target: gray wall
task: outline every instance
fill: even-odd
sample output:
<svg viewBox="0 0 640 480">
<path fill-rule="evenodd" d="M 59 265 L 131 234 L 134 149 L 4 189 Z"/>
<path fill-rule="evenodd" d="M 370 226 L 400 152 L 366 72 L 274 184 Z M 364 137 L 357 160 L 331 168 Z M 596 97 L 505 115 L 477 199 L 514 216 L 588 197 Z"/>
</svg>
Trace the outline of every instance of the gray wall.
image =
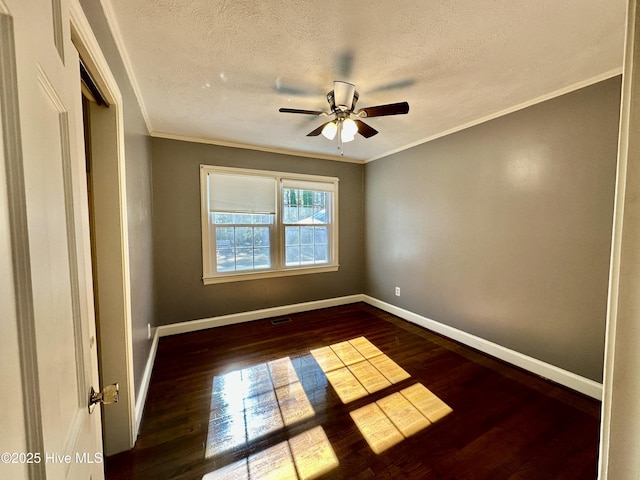
<svg viewBox="0 0 640 480">
<path fill-rule="evenodd" d="M 594 380 L 602 382 L 605 321 L 617 149 L 621 77 L 617 77 L 367 164 L 365 170 L 365 209 L 366 269 L 365 292 L 369 295 Z M 394 296 L 394 286 L 401 286 L 401 297 Z"/>
<path fill-rule="evenodd" d="M 234 148 L 154 138 L 152 142 L 155 261 L 156 307 L 158 324 L 166 324 L 361 293 L 363 289 L 363 165 L 358 164 L 323 160 Z M 202 276 L 199 164 L 205 164 L 332 176 L 339 177 L 339 270 L 335 272 L 209 285 L 203 285 Z"/>
<path fill-rule="evenodd" d="M 127 199 L 131 296 L 134 378 L 137 397 L 139 392 L 144 371 L 151 347 L 151 341 L 147 339 L 147 322 L 155 327 L 154 312 L 152 211 L 151 178 L 151 143 L 143 117 L 120 56 L 109 29 L 99 0 L 81 0 L 80 2 L 93 30 L 121 92 L 124 106 L 123 111 L 124 120 L 126 177 L 126 193 Z"/>
</svg>

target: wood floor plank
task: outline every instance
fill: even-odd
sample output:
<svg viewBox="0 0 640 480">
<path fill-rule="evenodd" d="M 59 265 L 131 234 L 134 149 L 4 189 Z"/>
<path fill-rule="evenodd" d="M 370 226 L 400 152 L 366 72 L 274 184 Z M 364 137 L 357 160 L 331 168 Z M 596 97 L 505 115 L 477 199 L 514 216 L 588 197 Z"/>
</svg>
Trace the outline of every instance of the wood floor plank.
<svg viewBox="0 0 640 480">
<path fill-rule="evenodd" d="M 405 437 L 409 437 L 432 424 L 407 398 L 400 393 L 396 392 L 375 402 L 389 418 L 402 434 Z"/>
<path fill-rule="evenodd" d="M 352 345 L 347 341 L 336 343 L 330 346 L 332 349 L 344 364 L 348 366 L 361 361 L 365 359 L 360 352 Z"/>
<path fill-rule="evenodd" d="M 362 385 L 369 393 L 374 393 L 392 385 L 369 361 L 365 360 L 352 364 L 348 368 L 351 372 Z"/>
<path fill-rule="evenodd" d="M 268 319 L 160 339 L 139 438 L 133 450 L 106 458 L 107 480 L 210 480 L 214 478 L 266 478 L 279 472 L 290 478 L 388 479 L 592 479 L 596 477 L 600 403 L 451 341 L 363 303 L 291 315 L 291 322 L 274 325 Z M 403 374 L 381 388 L 362 389 L 365 394 L 344 404 L 319 364 L 324 361 L 329 371 L 336 372 L 338 355 L 318 362 L 311 351 L 325 352 L 334 344 L 353 368 L 357 356 L 369 360 L 387 357 Z M 351 417 L 353 413 L 371 404 L 406 433 L 394 439 L 395 444 L 375 453 Z M 419 383 L 452 411 L 427 427 L 412 423 L 404 400 L 394 411 L 394 398 Z M 326 459 L 329 467 L 314 474 L 313 459 Z M 326 444 L 313 442 L 326 437 Z"/>
<path fill-rule="evenodd" d="M 416 407 L 418 411 L 428 419 L 432 423 L 436 422 L 452 412 L 452 409 L 445 403 L 420 383 L 417 383 L 400 391 L 400 394 L 404 396 L 408 401 Z"/>
<path fill-rule="evenodd" d="M 347 367 L 343 367 L 326 373 L 329 382 L 340 398 L 342 402 L 346 404 L 361 398 L 365 397 L 369 394 L 364 387 Z"/>
<path fill-rule="evenodd" d="M 298 476 L 302 480 L 307 480 L 319 477 L 323 474 L 331 471 L 338 467 L 339 462 L 331 445 L 322 427 L 318 426 L 294 437 L 289 441 L 290 448 L 293 456 Z"/>
<path fill-rule="evenodd" d="M 325 373 L 336 369 L 344 367 L 345 365 L 336 354 L 332 348 L 328 346 L 311 350 L 310 352 L 315 359 L 322 370 Z"/>
<path fill-rule="evenodd" d="M 365 337 L 362 336 L 348 341 L 367 359 L 377 356 L 383 353 Z"/>
</svg>

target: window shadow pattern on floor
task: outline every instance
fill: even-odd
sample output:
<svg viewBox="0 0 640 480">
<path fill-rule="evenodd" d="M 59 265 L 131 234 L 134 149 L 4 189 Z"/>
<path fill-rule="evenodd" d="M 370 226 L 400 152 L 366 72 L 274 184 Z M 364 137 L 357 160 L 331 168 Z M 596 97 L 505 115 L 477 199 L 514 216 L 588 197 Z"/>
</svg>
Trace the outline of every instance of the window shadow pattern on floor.
<svg viewBox="0 0 640 480">
<path fill-rule="evenodd" d="M 211 458 L 229 451 L 243 448 L 254 440 L 262 438 L 314 417 L 315 413 L 289 356 L 273 361 L 230 372 L 214 378 L 205 458 Z M 306 480 L 316 478 L 337 467 L 339 462 L 322 426 L 318 425 L 288 439 L 206 474 L 202 480 L 227 479 L 260 479 L 269 478 Z M 422 430 L 452 412 L 450 407 L 419 382 L 351 411 L 350 416 L 373 452 L 379 454 Z M 347 404 L 411 378 L 409 374 L 363 336 L 349 340 L 311 350 L 311 354 L 342 402 Z"/>
</svg>

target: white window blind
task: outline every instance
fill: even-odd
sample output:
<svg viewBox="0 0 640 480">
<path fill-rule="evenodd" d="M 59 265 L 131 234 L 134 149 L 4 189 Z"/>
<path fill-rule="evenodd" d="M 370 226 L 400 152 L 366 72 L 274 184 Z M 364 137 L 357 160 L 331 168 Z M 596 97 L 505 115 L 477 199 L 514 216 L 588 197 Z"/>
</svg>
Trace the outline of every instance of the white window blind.
<svg viewBox="0 0 640 480">
<path fill-rule="evenodd" d="M 332 182 L 327 182 L 313 181 L 294 179 L 286 179 L 286 178 L 282 180 L 283 188 L 288 189 L 297 189 L 310 191 L 335 192 L 335 184 Z"/>
<path fill-rule="evenodd" d="M 208 174 L 209 189 L 209 208 L 211 212 L 258 213 L 265 213 L 274 214 L 276 210 L 277 188 L 276 178 L 261 176 L 237 175 L 226 173 L 213 172 Z"/>
</svg>

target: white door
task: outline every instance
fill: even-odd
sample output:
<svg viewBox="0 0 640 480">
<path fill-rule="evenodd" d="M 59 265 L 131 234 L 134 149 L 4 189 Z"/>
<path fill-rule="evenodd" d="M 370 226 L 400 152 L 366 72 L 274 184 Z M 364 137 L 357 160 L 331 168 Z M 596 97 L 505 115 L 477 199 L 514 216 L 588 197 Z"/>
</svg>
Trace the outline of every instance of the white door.
<svg viewBox="0 0 640 480">
<path fill-rule="evenodd" d="M 10 394 L 9 400 L 2 400 L 2 416 L 15 432 L 23 431 L 23 438 L 4 438 L 2 447 L 16 449 L 12 457 L 3 456 L 0 468 L 0 478 L 99 479 L 104 477 L 99 407 L 90 415 L 87 406 L 89 386 L 98 387 L 95 329 L 91 285 L 91 271 L 82 124 L 81 95 L 78 54 L 71 41 L 69 11 L 70 0 L 0 0 L 0 36 L 2 133 L 7 176 L 1 176 L 3 197 L 0 206 L 9 213 L 0 219 L 9 231 L 2 234 L 0 246 L 10 244 L 12 285 L 0 290 L 9 307 L 8 323 L 3 326 L 0 348 L 11 362 L 0 365 L 0 374 L 15 384 L 19 379 L 21 392 L 0 392 L 3 397 Z"/>
</svg>

